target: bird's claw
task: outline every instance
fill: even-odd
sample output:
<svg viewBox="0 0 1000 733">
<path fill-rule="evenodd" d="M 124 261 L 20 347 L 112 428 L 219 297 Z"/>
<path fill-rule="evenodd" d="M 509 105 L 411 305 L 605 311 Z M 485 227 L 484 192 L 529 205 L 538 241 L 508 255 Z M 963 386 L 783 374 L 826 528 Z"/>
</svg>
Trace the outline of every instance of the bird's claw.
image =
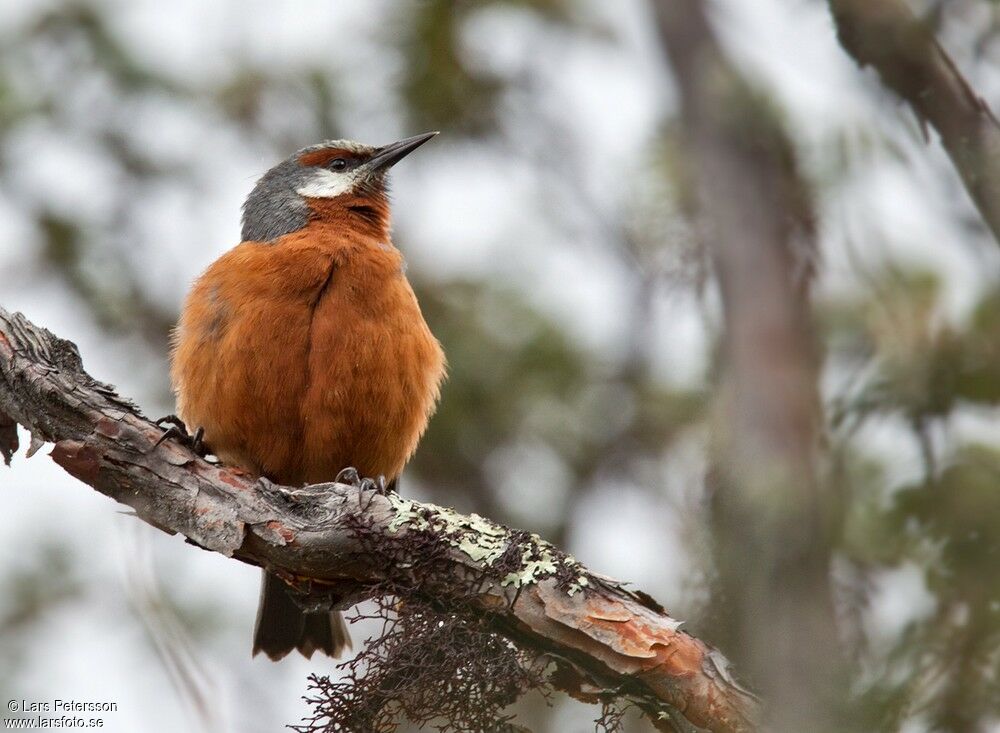
<svg viewBox="0 0 1000 733">
<path fill-rule="evenodd" d="M 357 486 L 360 481 L 360 477 L 357 471 L 354 467 L 346 467 L 340 471 L 334 479 L 335 483 L 339 483 L 353 486 Z"/>
<path fill-rule="evenodd" d="M 337 475 L 335 479 L 335 483 L 341 483 L 353 486 L 362 491 L 374 491 L 382 495 L 386 494 L 388 490 L 384 476 L 380 475 L 374 479 L 366 477 L 361 477 L 358 472 L 354 467 L 348 467 L 341 470 Z"/>
<path fill-rule="evenodd" d="M 178 428 L 181 431 L 186 434 L 187 430 L 186 424 L 175 414 L 168 414 L 162 417 L 161 417 L 154 421 L 154 424 L 162 428 L 166 423 Z"/>
<path fill-rule="evenodd" d="M 154 450 L 167 439 L 174 439 L 179 443 L 186 446 L 199 456 L 203 458 L 210 454 L 204 442 L 204 427 L 198 427 L 193 435 L 189 433 L 186 424 L 176 415 L 171 414 L 158 419 L 154 423 L 161 428 L 165 423 L 170 425 L 153 446 Z"/>
</svg>

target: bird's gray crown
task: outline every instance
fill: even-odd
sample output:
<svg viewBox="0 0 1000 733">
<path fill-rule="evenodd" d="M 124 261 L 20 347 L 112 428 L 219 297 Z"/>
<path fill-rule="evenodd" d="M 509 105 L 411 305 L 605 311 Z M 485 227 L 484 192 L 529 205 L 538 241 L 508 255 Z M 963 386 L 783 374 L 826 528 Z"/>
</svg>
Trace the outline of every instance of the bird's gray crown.
<svg viewBox="0 0 1000 733">
<path fill-rule="evenodd" d="M 334 198 L 347 194 L 378 195 L 385 192 L 385 172 L 400 160 L 438 134 L 434 131 L 408 137 L 378 148 L 347 140 L 334 140 L 303 148 L 267 172 L 257 183 L 244 205 L 242 237 L 244 241 L 271 241 L 307 226 L 310 212 L 306 199 Z M 363 217 L 363 210 L 371 207 L 356 207 Z"/>
<path fill-rule="evenodd" d="M 331 140 L 303 148 L 269 170 L 260 178 L 243 205 L 242 228 L 241 237 L 243 241 L 272 241 L 282 236 L 303 229 L 308 222 L 309 210 L 305 197 L 328 198 L 350 192 L 357 185 L 360 172 L 357 164 L 371 157 L 378 148 L 347 140 Z M 341 170 L 330 169 L 331 162 L 338 158 L 350 159 L 352 163 Z"/>
</svg>

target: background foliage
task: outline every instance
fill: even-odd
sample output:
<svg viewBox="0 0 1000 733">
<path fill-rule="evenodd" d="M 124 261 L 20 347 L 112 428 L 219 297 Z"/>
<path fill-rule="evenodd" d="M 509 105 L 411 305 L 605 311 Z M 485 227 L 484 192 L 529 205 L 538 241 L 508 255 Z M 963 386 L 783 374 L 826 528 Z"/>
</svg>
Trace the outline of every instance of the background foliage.
<svg viewBox="0 0 1000 733">
<path fill-rule="evenodd" d="M 691 190 L 680 163 L 672 79 L 644 4 L 534 0 L 359 2 L 308 11 L 257 3 L 177 4 L 38 0 L 0 11 L 0 296 L 4 304 L 80 343 L 90 372 L 116 382 L 154 414 L 169 412 L 166 338 L 187 282 L 237 239 L 238 205 L 257 175 L 295 148 L 328 137 L 353 137 L 376 143 L 434 128 L 445 133 L 397 172 L 395 241 L 407 253 L 425 315 L 449 354 L 450 376 L 440 409 L 404 480 L 404 491 L 541 533 L 599 570 L 635 581 L 712 640 L 713 609 L 704 488 L 719 362 L 720 303 L 689 213 Z M 1000 290 L 997 252 L 943 155 L 897 102 L 841 55 L 823 4 L 814 0 L 725 1 L 714 6 L 718 34 L 774 110 L 785 116 L 819 215 L 820 255 L 814 297 L 826 421 L 824 471 L 845 507 L 835 546 L 838 612 L 853 663 L 851 681 L 872 730 L 1000 730 L 1000 490 Z M 256 576 L 135 526 L 36 458 L 0 478 L 10 529 L 0 541 L 0 692 L 12 697 L 117 699 L 125 710 L 106 723 L 113 730 L 270 730 L 301 718 L 306 671 L 328 672 L 322 663 L 246 664 Z M 996 4 L 985 0 L 915 3 L 994 109 L 1000 102 Z M 536 731 L 588 730 L 599 711 L 558 700 L 522 702 L 519 719 Z"/>
</svg>

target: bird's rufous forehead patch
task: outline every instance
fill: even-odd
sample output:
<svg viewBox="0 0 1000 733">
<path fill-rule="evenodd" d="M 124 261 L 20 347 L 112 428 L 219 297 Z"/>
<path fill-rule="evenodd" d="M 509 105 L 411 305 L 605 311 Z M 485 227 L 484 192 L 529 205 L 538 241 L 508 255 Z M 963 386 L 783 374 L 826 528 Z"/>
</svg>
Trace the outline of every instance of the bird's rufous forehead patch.
<svg viewBox="0 0 1000 733">
<path fill-rule="evenodd" d="M 359 157 L 358 151 L 341 148 L 321 148 L 302 153 L 299 157 L 299 162 L 304 166 L 323 166 L 337 158 L 346 158 Z"/>
</svg>

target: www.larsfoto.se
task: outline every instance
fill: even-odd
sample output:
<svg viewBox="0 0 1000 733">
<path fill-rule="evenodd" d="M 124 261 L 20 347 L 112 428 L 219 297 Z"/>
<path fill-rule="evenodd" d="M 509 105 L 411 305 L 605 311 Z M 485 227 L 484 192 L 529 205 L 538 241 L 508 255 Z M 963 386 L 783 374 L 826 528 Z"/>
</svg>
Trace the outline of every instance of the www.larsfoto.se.
<svg viewBox="0 0 1000 733">
<path fill-rule="evenodd" d="M 53 717 L 37 716 L 26 717 L 7 718 L 2 721 L 2 730 L 35 730 L 58 729 L 87 728 L 100 728 L 104 726 L 103 718 L 87 718 L 68 716 Z"/>
</svg>

